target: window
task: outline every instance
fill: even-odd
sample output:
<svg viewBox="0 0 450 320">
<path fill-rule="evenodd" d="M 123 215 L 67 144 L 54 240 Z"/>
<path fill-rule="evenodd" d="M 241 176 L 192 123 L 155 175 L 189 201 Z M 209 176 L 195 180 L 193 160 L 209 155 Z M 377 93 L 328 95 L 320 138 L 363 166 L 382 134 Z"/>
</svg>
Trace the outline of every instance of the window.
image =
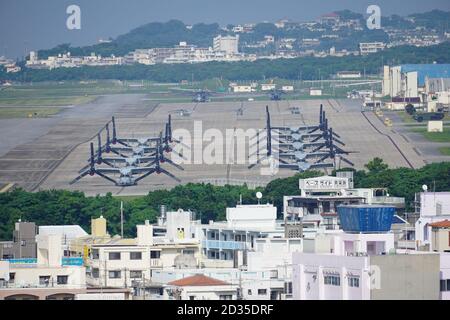
<svg viewBox="0 0 450 320">
<path fill-rule="evenodd" d="M 150 258 L 153 259 L 160 259 L 160 253 L 162 252 L 158 251 L 150 251 Z"/>
<path fill-rule="evenodd" d="M 324 283 L 325 285 L 340 286 L 340 276 L 338 275 L 326 275 L 328 276 L 324 276 Z"/>
<path fill-rule="evenodd" d="M 258 295 L 266 295 L 267 294 L 267 290 L 265 289 L 258 289 Z"/>
<path fill-rule="evenodd" d="M 252 295 L 252 290 L 250 288 L 248 291 L 248 295 Z"/>
<path fill-rule="evenodd" d="M 97 260 L 99 259 L 99 250 L 97 249 L 92 249 L 92 259 Z"/>
<path fill-rule="evenodd" d="M 97 268 L 93 268 L 92 271 L 92 277 L 95 278 L 99 278 L 99 269 Z"/>
<path fill-rule="evenodd" d="M 219 300 L 232 300 L 232 295 L 220 295 L 219 298 Z"/>
<path fill-rule="evenodd" d="M 50 276 L 39 276 L 39 284 L 42 285 L 48 286 L 50 282 Z"/>
<path fill-rule="evenodd" d="M 195 300 L 195 296 L 189 296 L 189 300 Z"/>
<path fill-rule="evenodd" d="M 450 279 L 447 279 L 446 281 L 447 287 L 447 291 L 450 291 Z"/>
<path fill-rule="evenodd" d="M 142 271 L 140 270 L 133 270 L 135 271 L 130 271 L 130 278 L 134 279 L 138 279 L 142 278 Z"/>
<path fill-rule="evenodd" d="M 292 282 L 286 282 L 284 286 L 285 292 L 287 294 L 292 294 Z"/>
<path fill-rule="evenodd" d="M 183 250 L 182 251 L 183 255 L 191 255 L 193 256 L 195 252 L 193 249 L 185 249 Z"/>
<path fill-rule="evenodd" d="M 14 283 L 15 279 L 15 273 L 10 273 L 9 276 L 9 283 Z"/>
<path fill-rule="evenodd" d="M 348 286 L 351 287 L 359 288 L 359 277 L 349 277 L 348 280 Z"/>
<path fill-rule="evenodd" d="M 57 284 L 60 285 L 67 285 L 68 283 L 68 277 L 67 275 L 63 275 L 61 276 L 57 276 Z"/>
<path fill-rule="evenodd" d="M 120 279 L 121 277 L 121 271 L 109 271 L 109 278 L 112 279 Z"/>
<path fill-rule="evenodd" d="M 130 260 L 142 260 L 142 252 L 130 252 Z"/>
<path fill-rule="evenodd" d="M 121 258 L 121 253 L 119 252 L 110 252 L 109 255 L 109 260 L 120 260 Z"/>
<path fill-rule="evenodd" d="M 446 280 L 440 280 L 440 291 L 443 292 L 447 291 L 446 282 Z"/>
</svg>

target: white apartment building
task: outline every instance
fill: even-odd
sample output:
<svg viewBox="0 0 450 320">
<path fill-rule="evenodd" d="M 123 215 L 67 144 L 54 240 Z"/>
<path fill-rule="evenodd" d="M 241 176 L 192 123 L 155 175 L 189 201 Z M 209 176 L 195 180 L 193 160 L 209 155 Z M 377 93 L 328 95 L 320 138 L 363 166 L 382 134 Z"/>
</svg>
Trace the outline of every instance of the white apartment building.
<svg viewBox="0 0 450 320">
<path fill-rule="evenodd" d="M 361 55 L 366 55 L 380 51 L 384 50 L 386 46 L 386 44 L 382 42 L 372 42 L 370 43 L 361 43 L 359 44 L 360 52 Z"/>
<path fill-rule="evenodd" d="M 237 300 L 237 288 L 236 286 L 223 281 L 205 276 L 200 274 L 198 275 L 190 276 L 182 279 L 173 281 L 167 284 L 164 289 L 164 295 L 165 299 L 182 300 Z"/>
<path fill-rule="evenodd" d="M 239 52 L 238 46 L 239 42 L 239 35 L 231 36 L 224 36 L 218 35 L 220 36 L 215 37 L 213 41 L 213 47 L 214 51 L 221 51 L 226 53 L 226 55 L 230 55 L 230 56 L 238 54 Z"/>
<path fill-rule="evenodd" d="M 396 300 L 439 299 L 439 287 L 440 259 L 438 254 L 395 254 L 393 233 L 367 234 L 352 234 L 343 233 L 328 236 L 328 245 L 322 246 L 322 250 L 328 246 L 329 251 L 293 253 L 293 299 L 298 300 Z"/>
<path fill-rule="evenodd" d="M 235 268 L 202 268 L 200 269 L 169 269 L 157 270 L 153 272 L 153 281 L 164 287 L 171 283 L 190 277 L 198 275 L 216 279 L 227 283 L 237 289 L 237 297 L 244 300 L 279 300 L 284 298 L 285 281 L 278 279 L 278 275 L 276 271 L 272 270 L 247 270 Z M 164 297 L 154 297 L 157 299 L 164 299 Z"/>
<path fill-rule="evenodd" d="M 450 253 L 446 252 L 441 252 L 440 255 L 440 300 L 450 300 Z"/>
<path fill-rule="evenodd" d="M 276 221 L 277 214 L 276 209 L 273 205 L 268 204 L 264 205 L 238 205 L 234 208 L 227 208 L 227 222 L 215 222 L 211 221 L 206 225 L 197 225 L 198 234 L 200 234 L 202 247 L 202 253 L 207 260 L 203 263 L 209 263 L 209 266 L 236 267 L 246 264 L 246 252 L 254 250 L 255 240 L 259 238 L 281 236 L 283 235 L 284 230 Z M 240 253 L 244 255 L 237 254 Z"/>
<path fill-rule="evenodd" d="M 70 244 L 74 239 L 87 236 L 88 234 L 78 225 L 64 225 L 60 226 L 38 226 L 39 235 L 59 235 L 61 239 L 61 249 L 63 253 L 63 256 L 69 256 L 69 251 Z"/>
<path fill-rule="evenodd" d="M 432 227 L 430 224 L 446 220 L 450 220 L 450 192 L 423 192 L 415 196 L 417 205 L 420 210 L 420 216 L 415 225 L 415 237 L 417 248 L 425 247 L 431 251 L 435 250 L 432 246 Z"/>
</svg>

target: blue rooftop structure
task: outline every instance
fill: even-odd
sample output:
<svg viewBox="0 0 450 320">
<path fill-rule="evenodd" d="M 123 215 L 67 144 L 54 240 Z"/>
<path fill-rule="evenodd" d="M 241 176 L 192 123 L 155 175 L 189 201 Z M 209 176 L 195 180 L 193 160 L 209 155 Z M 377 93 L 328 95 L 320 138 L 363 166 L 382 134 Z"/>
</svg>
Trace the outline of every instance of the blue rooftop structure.
<svg viewBox="0 0 450 320">
<path fill-rule="evenodd" d="M 344 205 L 337 208 L 341 226 L 344 231 L 348 233 L 385 233 L 390 231 L 394 215 L 396 210 L 395 207 L 367 205 Z"/>
<path fill-rule="evenodd" d="M 403 64 L 405 65 L 400 65 L 402 73 L 413 72 L 418 71 L 418 78 L 419 86 L 424 86 L 426 77 L 431 78 L 450 78 L 450 64 Z"/>
</svg>

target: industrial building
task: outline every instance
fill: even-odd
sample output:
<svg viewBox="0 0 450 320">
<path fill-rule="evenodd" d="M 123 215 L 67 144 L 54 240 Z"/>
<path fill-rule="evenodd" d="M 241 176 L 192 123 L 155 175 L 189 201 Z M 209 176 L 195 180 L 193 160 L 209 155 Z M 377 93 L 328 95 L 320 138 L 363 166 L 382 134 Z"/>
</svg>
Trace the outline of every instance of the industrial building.
<svg viewBox="0 0 450 320">
<path fill-rule="evenodd" d="M 382 95 L 392 97 L 392 103 L 387 103 L 388 107 L 395 110 L 404 108 L 408 104 L 412 104 L 419 107 L 421 104 L 428 103 L 434 99 L 430 95 L 437 95 L 438 92 L 444 92 L 448 91 L 447 81 L 450 77 L 450 64 L 407 64 L 392 67 L 384 66 L 382 86 Z M 442 99 L 449 94 L 443 95 Z M 446 102 L 445 100 L 439 102 Z"/>
</svg>

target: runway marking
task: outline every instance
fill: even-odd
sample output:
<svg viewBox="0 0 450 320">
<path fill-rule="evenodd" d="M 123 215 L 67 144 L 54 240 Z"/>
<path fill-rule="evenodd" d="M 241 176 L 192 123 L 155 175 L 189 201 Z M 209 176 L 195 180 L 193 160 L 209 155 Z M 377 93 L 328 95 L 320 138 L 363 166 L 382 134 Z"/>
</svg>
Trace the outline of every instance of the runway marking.
<svg viewBox="0 0 450 320">
<path fill-rule="evenodd" d="M 395 142 L 390 135 L 383 133 L 372 123 L 366 115 L 364 111 L 361 111 L 361 113 L 364 117 L 375 130 L 380 134 L 388 138 L 394 146 L 399 152 L 411 169 L 414 169 L 414 167 L 401 150 Z"/>
</svg>

